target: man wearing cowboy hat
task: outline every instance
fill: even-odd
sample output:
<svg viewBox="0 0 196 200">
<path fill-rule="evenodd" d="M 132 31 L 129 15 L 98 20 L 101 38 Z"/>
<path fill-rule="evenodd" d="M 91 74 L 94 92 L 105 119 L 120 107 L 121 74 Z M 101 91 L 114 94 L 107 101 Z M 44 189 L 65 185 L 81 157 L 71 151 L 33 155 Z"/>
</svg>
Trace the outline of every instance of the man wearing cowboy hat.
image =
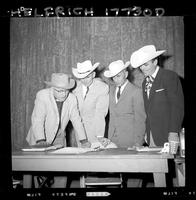
<svg viewBox="0 0 196 200">
<path fill-rule="evenodd" d="M 86 135 L 77 106 L 77 101 L 75 95 L 74 95 L 68 91 L 75 86 L 75 82 L 68 74 L 58 73 L 53 73 L 51 77 L 51 82 L 44 82 L 50 87 L 45 89 L 40 90 L 36 95 L 35 103 L 31 119 L 31 123 L 32 123 L 27 136 L 26 139 L 29 145 L 59 145 L 66 146 L 66 136 L 65 129 L 70 119 L 76 131 L 78 137 L 81 142 L 81 147 L 90 147 L 90 144 L 87 139 Z M 56 183 L 55 187 L 65 187 L 65 182 L 64 185 L 59 185 Z"/>
<path fill-rule="evenodd" d="M 80 114 L 86 131 L 88 140 L 90 141 L 92 145 L 96 144 L 101 146 L 99 147 L 106 147 L 110 141 L 104 137 L 105 129 L 105 118 L 108 112 L 109 98 L 109 88 L 107 84 L 103 82 L 100 78 L 95 78 L 96 74 L 95 70 L 99 65 L 99 63 L 92 64 L 90 60 L 87 60 L 83 62 L 78 62 L 76 68 L 72 68 L 73 75 L 78 79 L 77 83 L 77 87 L 72 91 L 76 96 L 78 101 Z"/>
<path fill-rule="evenodd" d="M 146 77 L 142 84 L 145 109 L 147 116 L 146 123 L 147 141 L 148 145 L 153 146 L 163 146 L 165 142 L 170 141 L 179 141 L 179 137 L 178 134 L 181 129 L 182 122 L 184 115 L 184 98 L 181 84 L 178 76 L 175 72 L 158 67 L 158 62 L 157 57 L 164 53 L 165 50 L 156 51 L 155 45 L 147 45 L 132 53 L 130 58 L 130 62 L 133 68 L 137 68 L 139 67 Z"/>
<path fill-rule="evenodd" d="M 145 113 L 144 106 L 141 89 L 133 84 L 127 79 L 128 75 L 127 67 L 129 66 L 130 62 L 124 63 L 121 59 L 113 62 L 108 66 L 109 70 L 104 71 L 104 76 L 108 78 L 112 78 L 114 85 L 111 85 L 110 90 L 110 96 L 109 109 L 110 115 L 108 137 L 112 142 L 116 143 L 118 147 L 131 147 L 135 146 L 142 145 L 144 141 L 145 127 L 145 121 L 146 117 Z"/>
<path fill-rule="evenodd" d="M 142 90 L 138 87 L 130 82 L 127 78 L 128 78 L 128 72 L 127 68 L 130 64 L 129 62 L 125 63 L 121 60 L 117 60 L 109 64 L 108 69 L 104 73 L 104 77 L 111 78 L 114 84 L 111 84 L 110 88 L 109 103 L 109 112 L 110 114 L 109 119 L 109 123 L 108 138 L 113 142 L 119 147 L 124 148 L 143 145 L 144 141 L 145 129 L 145 120 L 146 118 L 142 94 Z M 127 183 L 123 186 L 132 187 L 140 187 L 142 182 L 141 179 L 138 179 L 137 174 L 134 178 L 131 174 L 124 174 L 123 177 L 124 183 Z"/>
</svg>

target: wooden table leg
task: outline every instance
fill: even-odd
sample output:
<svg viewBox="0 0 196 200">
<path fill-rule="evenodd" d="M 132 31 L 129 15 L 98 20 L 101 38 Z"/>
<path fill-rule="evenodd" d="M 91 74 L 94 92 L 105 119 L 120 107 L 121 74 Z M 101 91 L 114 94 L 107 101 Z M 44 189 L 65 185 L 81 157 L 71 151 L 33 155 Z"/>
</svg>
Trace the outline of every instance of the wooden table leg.
<svg viewBox="0 0 196 200">
<path fill-rule="evenodd" d="M 156 187 L 166 187 L 166 180 L 165 173 L 153 173 L 154 181 L 155 188 Z"/>
<path fill-rule="evenodd" d="M 24 174 L 23 177 L 23 188 L 31 188 L 32 186 L 32 175 L 26 174 Z"/>
<path fill-rule="evenodd" d="M 85 175 L 81 175 L 80 178 L 80 188 L 85 188 Z"/>
<path fill-rule="evenodd" d="M 177 185 L 178 187 L 183 186 L 185 186 L 185 163 L 176 163 L 176 171 L 177 181 Z"/>
</svg>

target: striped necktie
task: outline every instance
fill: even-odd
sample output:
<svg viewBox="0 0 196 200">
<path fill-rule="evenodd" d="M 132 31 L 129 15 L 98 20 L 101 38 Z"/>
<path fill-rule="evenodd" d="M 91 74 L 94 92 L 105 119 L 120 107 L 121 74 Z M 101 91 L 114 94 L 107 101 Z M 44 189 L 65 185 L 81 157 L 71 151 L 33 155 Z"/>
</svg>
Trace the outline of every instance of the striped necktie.
<svg viewBox="0 0 196 200">
<path fill-rule="evenodd" d="M 150 90 L 152 86 L 152 82 L 153 84 L 154 78 L 151 76 L 147 76 L 146 78 L 145 91 L 145 92 L 150 91 Z"/>
</svg>

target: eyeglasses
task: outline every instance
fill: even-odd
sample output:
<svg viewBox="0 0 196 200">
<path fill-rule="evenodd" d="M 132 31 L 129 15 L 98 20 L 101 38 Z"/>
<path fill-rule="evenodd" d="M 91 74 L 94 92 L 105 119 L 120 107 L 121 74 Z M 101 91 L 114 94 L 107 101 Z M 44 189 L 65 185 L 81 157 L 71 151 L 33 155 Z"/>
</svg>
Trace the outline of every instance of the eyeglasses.
<svg viewBox="0 0 196 200">
<path fill-rule="evenodd" d="M 64 89 L 61 89 L 53 88 L 55 92 L 60 93 L 64 93 L 68 90 Z"/>
</svg>

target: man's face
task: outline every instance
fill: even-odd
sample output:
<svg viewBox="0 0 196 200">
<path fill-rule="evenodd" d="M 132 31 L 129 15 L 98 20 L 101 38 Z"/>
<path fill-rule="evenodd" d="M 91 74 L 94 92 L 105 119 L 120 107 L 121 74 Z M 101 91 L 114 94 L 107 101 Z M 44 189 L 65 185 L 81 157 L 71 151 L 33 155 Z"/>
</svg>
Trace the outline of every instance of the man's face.
<svg viewBox="0 0 196 200">
<path fill-rule="evenodd" d="M 127 78 L 128 74 L 129 73 L 125 70 L 122 70 L 121 72 L 116 75 L 112 78 L 116 86 L 120 86 L 124 84 Z"/>
<path fill-rule="evenodd" d="M 64 101 L 67 97 L 69 92 L 70 91 L 62 88 L 53 87 L 53 93 L 55 98 L 60 101 Z"/>
<path fill-rule="evenodd" d="M 87 77 L 86 75 L 86 77 L 81 79 L 82 84 L 86 86 L 86 87 L 90 86 L 93 81 L 93 80 L 95 76 L 95 72 L 90 73 Z"/>
<path fill-rule="evenodd" d="M 145 76 L 152 75 L 156 69 L 157 65 L 157 59 L 153 60 L 151 60 L 147 62 L 140 66 L 140 70 L 144 73 Z"/>
</svg>

